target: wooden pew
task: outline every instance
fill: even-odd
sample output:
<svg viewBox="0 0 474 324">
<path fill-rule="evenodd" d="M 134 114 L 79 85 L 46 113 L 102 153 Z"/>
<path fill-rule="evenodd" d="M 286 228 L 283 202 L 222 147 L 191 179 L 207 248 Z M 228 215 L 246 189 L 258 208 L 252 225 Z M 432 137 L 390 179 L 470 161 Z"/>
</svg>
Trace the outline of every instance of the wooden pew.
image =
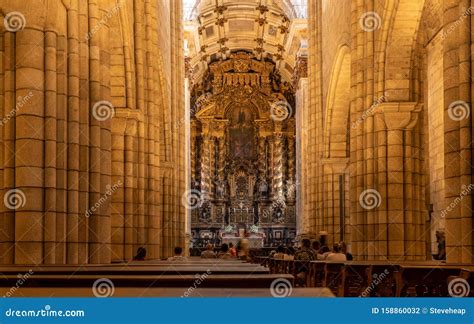
<svg viewBox="0 0 474 324">
<path fill-rule="evenodd" d="M 152 265 L 138 265 L 106 266 L 51 266 L 23 267 L 16 266 L 2 267 L 1 272 L 2 275 L 11 275 L 16 276 L 32 270 L 32 276 L 41 275 L 71 275 L 78 274 L 104 276 L 110 274 L 126 274 L 131 276 L 136 275 L 153 275 L 157 276 L 162 275 L 197 274 L 207 273 L 218 274 L 269 274 L 269 269 L 258 265 L 246 264 L 201 264 L 191 264 L 169 263 L 168 264 Z"/>
<path fill-rule="evenodd" d="M 449 297 L 448 288 L 448 277 L 457 276 L 460 274 L 461 270 L 460 266 L 456 265 L 430 265 L 400 264 L 397 279 L 397 290 L 396 297 L 424 296 L 428 297 L 441 296 Z"/>
<path fill-rule="evenodd" d="M 310 261 L 294 260 L 290 260 L 292 261 L 287 261 L 289 273 L 293 275 L 295 277 L 295 281 L 292 285 L 297 286 L 308 287 L 308 278 L 310 270 Z"/>
<path fill-rule="evenodd" d="M 111 297 L 182 297 L 196 298 L 217 297 L 223 298 L 234 297 L 272 297 L 271 290 L 267 288 L 203 288 L 199 287 L 188 294 L 188 287 L 184 288 L 147 288 L 147 289 L 131 287 L 116 287 Z M 307 298 L 334 297 L 330 290 L 325 288 L 293 288 L 291 294 L 286 298 Z M 54 296 L 59 298 L 64 297 L 94 297 L 93 290 L 89 287 L 83 287 L 67 288 L 59 287 L 54 289 Z M 51 288 L 36 288 L 21 288 L 13 294 L 14 297 L 51 297 Z M 0 287 L 0 296 L 4 295 L 9 291 Z"/>
<path fill-rule="evenodd" d="M 468 281 L 470 287 L 474 287 L 474 266 L 469 266 L 462 264 L 445 264 L 438 261 L 402 261 L 395 264 L 389 261 L 349 261 L 337 264 L 324 261 L 310 261 L 306 281 L 306 287 L 328 287 L 338 296 L 358 297 L 357 296 L 370 297 L 437 296 L 448 296 L 448 283 L 455 278 L 462 278 Z M 296 278 L 300 261 L 291 261 L 287 264 L 282 260 L 270 259 L 269 263 L 274 273 L 290 273 Z M 474 296 L 474 292 L 470 293 Z"/>
<path fill-rule="evenodd" d="M 371 263 L 346 262 L 343 270 L 343 288 L 344 290 L 343 295 L 347 297 L 357 297 L 362 296 L 367 294 L 366 291 L 369 286 L 368 279 L 368 274 Z"/>
<path fill-rule="evenodd" d="M 338 297 L 344 297 L 344 283 L 345 275 L 344 268 L 345 264 L 340 262 L 326 262 L 324 272 L 324 276 L 323 287 L 328 288 Z"/>
<path fill-rule="evenodd" d="M 454 276 L 448 277 L 448 283 L 447 281 L 448 287 L 451 282 L 452 281 L 456 279 L 462 279 L 466 281 L 468 285 L 469 286 L 465 287 L 468 291 L 468 297 L 474 297 L 474 266 L 462 265 L 461 266 L 460 272 L 458 276 Z M 457 291 L 456 292 L 456 288 L 452 288 L 455 290 L 454 293 L 459 294 L 463 292 L 461 291 Z"/>
<path fill-rule="evenodd" d="M 306 286 L 309 287 L 323 287 L 324 282 L 325 278 L 325 261 L 311 261 L 309 266 L 309 270 L 307 278 L 307 282 Z"/>
<path fill-rule="evenodd" d="M 205 276 L 197 276 L 193 274 L 181 275 L 149 275 L 111 274 L 103 277 L 113 282 L 114 287 L 180 287 L 184 288 L 193 287 L 199 278 L 199 287 L 206 288 L 270 288 L 273 281 L 283 279 L 293 281 L 293 276 L 285 274 L 212 274 Z M 39 275 L 31 275 L 20 287 L 92 287 L 97 280 L 102 278 L 102 276 L 87 274 L 59 275 L 55 274 L 43 274 Z M 17 275 L 4 275 L 0 283 L 0 287 L 14 287 L 18 279 Z"/>
</svg>

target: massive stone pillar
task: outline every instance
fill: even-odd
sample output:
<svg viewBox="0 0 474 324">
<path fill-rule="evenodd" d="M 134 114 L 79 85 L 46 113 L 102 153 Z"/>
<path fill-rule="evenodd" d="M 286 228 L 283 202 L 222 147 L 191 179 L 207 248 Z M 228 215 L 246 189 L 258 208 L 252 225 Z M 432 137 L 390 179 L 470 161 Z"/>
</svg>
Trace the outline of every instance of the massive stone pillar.
<svg viewBox="0 0 474 324">
<path fill-rule="evenodd" d="M 470 0 L 453 1 L 443 0 L 444 21 L 447 28 L 454 25 L 456 29 L 445 32 L 444 47 L 444 131 L 445 163 L 444 174 L 445 178 L 446 212 L 446 234 L 447 258 L 448 262 L 456 262 L 469 263 L 473 262 L 473 205 L 472 192 L 473 188 L 472 143 L 473 116 L 472 111 L 473 86 L 472 75 L 473 58 L 472 49 L 472 36 L 474 28 L 472 22 L 472 14 L 466 14 L 466 10 L 473 8 Z"/>
<path fill-rule="evenodd" d="M 45 88 L 44 70 L 45 56 L 45 34 L 41 27 L 40 31 L 31 25 L 20 32 L 6 36 L 16 41 L 9 44 L 14 47 L 14 56 L 12 60 L 15 67 L 15 74 L 10 91 L 15 94 L 13 98 L 27 96 L 30 92 L 35 104 L 26 105 L 16 111 L 16 122 L 14 133 L 14 148 L 7 155 L 14 155 L 14 192 L 10 191 L 11 197 L 15 196 L 24 200 L 22 205 L 18 205 L 7 203 L 7 208 L 14 210 L 14 220 L 15 242 L 14 263 L 22 263 L 37 264 L 42 263 L 45 255 L 43 248 L 44 235 L 43 230 L 45 220 L 43 216 L 45 187 L 44 160 L 45 120 L 44 112 Z M 10 111 L 15 108 L 15 102 L 13 99 L 6 110 Z M 48 41 L 51 41 L 51 37 L 47 37 Z M 50 222 L 50 214 L 47 221 Z"/>
<path fill-rule="evenodd" d="M 378 178 L 383 182 L 385 177 L 387 184 L 380 202 L 382 209 L 376 214 L 378 218 L 374 223 L 383 229 L 385 223 L 387 230 L 387 258 L 392 259 L 421 260 L 425 259 L 424 223 L 423 216 L 419 209 L 423 197 L 417 187 L 419 174 L 415 172 L 415 160 L 419 158 L 420 151 L 414 139 L 416 134 L 415 127 L 419 127 L 418 121 L 421 108 L 414 103 L 387 103 L 380 106 L 386 127 L 386 168 L 379 168 Z M 366 196 L 362 195 L 361 200 L 365 205 L 364 198 L 368 195 L 366 191 Z M 372 207 L 369 202 L 365 207 Z M 377 156 L 383 160 L 385 156 Z M 379 207 L 374 206 L 373 211 Z M 378 147 L 382 146 L 380 142 Z"/>
<path fill-rule="evenodd" d="M 348 188 L 348 168 L 349 162 L 347 158 L 330 158 L 328 159 L 323 159 L 322 163 L 324 166 L 324 186 L 325 190 L 324 201 L 324 212 L 323 227 L 328 236 L 327 235 L 328 244 L 332 245 L 342 240 L 347 241 L 349 232 L 351 227 L 347 226 L 350 222 L 349 209 L 347 205 L 348 199 L 347 198 L 348 193 L 346 189 Z"/>
<path fill-rule="evenodd" d="M 307 204 L 308 194 L 308 188 L 306 172 L 307 171 L 303 161 L 307 161 L 307 157 L 308 129 L 309 125 L 306 121 L 309 113 L 308 108 L 308 104 L 309 100 L 308 96 L 309 90 L 309 85 L 306 68 L 306 77 L 300 79 L 298 89 L 296 93 L 296 174 L 296 216 L 297 234 L 298 236 L 309 232 L 309 214 L 305 210 L 305 205 Z"/>
<path fill-rule="evenodd" d="M 0 263 L 59 264 L 106 263 L 131 258 L 138 245 L 148 248 L 148 257 L 157 258 L 171 254 L 173 247 L 184 243 L 184 208 L 181 204 L 181 192 L 184 187 L 184 129 L 177 126 L 184 116 L 181 2 L 165 3 L 149 1 L 118 1 L 110 0 L 21 2 L 7 0 L 0 2 L 1 17 L 4 24 L 0 24 L 0 110 L 4 119 L 0 136 L 0 184 L 7 202 L 1 210 L 0 235 L 1 256 Z M 173 62 L 173 74 L 164 72 L 164 61 Z M 157 22 L 166 16 L 171 23 L 162 25 Z M 167 251 L 161 250 L 165 239 Z"/>
<path fill-rule="evenodd" d="M 321 178 L 322 170 L 322 165 L 320 160 L 322 156 L 323 130 L 322 78 L 322 19 L 322 1 L 310 1 L 308 11 L 309 50 L 308 65 L 309 86 L 308 96 L 309 104 L 304 106 L 303 113 L 305 124 L 302 144 L 305 152 L 302 156 L 302 173 L 305 178 L 305 182 L 302 189 L 303 201 L 303 219 L 308 219 L 308 231 L 306 234 L 314 238 L 318 232 L 322 230 L 322 182 Z"/>
</svg>

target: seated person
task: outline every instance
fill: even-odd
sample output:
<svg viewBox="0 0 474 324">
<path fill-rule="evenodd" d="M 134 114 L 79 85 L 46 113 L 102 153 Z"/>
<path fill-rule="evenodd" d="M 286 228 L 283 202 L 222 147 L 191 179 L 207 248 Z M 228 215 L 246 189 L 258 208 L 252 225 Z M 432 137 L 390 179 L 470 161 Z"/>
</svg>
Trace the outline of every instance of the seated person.
<svg viewBox="0 0 474 324">
<path fill-rule="evenodd" d="M 230 243 L 229 244 L 229 253 L 230 253 L 232 257 L 237 257 L 237 251 L 235 247 L 232 242 Z"/>
<path fill-rule="evenodd" d="M 311 241 L 308 239 L 303 239 L 301 248 L 295 253 L 295 260 L 304 261 L 312 261 L 317 259 L 317 256 L 311 248 Z M 309 270 L 305 264 L 300 264 L 296 270 L 297 272 L 297 284 L 304 287 L 306 280 L 306 275 Z"/>
<path fill-rule="evenodd" d="M 321 247 L 321 245 L 319 241 L 313 241 L 312 244 L 312 250 L 313 250 L 316 255 Z"/>
<path fill-rule="evenodd" d="M 341 252 L 346 255 L 347 262 L 348 261 L 352 261 L 353 259 L 353 255 L 347 251 L 347 246 L 345 242 L 344 241 L 340 241 L 339 244 L 341 248 Z"/>
<path fill-rule="evenodd" d="M 221 250 L 218 254 L 217 257 L 220 259 L 231 259 L 232 257 L 230 253 L 229 252 L 229 246 L 225 243 L 221 245 Z"/>
<path fill-rule="evenodd" d="M 147 253 L 145 248 L 143 247 L 139 247 L 136 254 L 133 258 L 132 261 L 144 261 Z"/>
<path fill-rule="evenodd" d="M 343 262 L 347 261 L 346 255 L 343 252 L 342 254 L 341 246 L 337 243 L 336 243 L 333 248 L 333 249 L 332 253 L 329 253 L 326 258 L 327 261 Z"/>
<path fill-rule="evenodd" d="M 303 239 L 301 248 L 295 253 L 295 260 L 307 261 L 311 261 L 316 260 L 316 256 L 314 252 L 311 248 L 311 241 L 308 239 Z"/>
<path fill-rule="evenodd" d="M 279 247 L 278 245 L 277 251 L 273 256 L 274 259 L 285 259 L 285 250 L 284 246 L 280 245 Z"/>
<path fill-rule="evenodd" d="M 237 254 L 239 259 L 245 261 L 249 262 L 250 261 L 249 244 L 249 240 L 244 238 L 245 239 L 241 239 L 238 244 L 238 250 Z"/>
<path fill-rule="evenodd" d="M 290 245 L 287 249 L 286 247 L 286 253 L 284 255 L 284 260 L 292 260 L 290 261 L 294 260 L 295 249 L 291 246 Z"/>
<path fill-rule="evenodd" d="M 216 255 L 214 251 L 213 250 L 213 245 L 209 243 L 206 248 L 206 250 L 201 253 L 201 258 L 208 259 L 216 258 Z"/>
<path fill-rule="evenodd" d="M 175 261 L 179 262 L 183 262 L 187 261 L 187 259 L 183 254 L 182 255 L 183 251 L 181 247 L 175 247 L 174 251 L 174 255 L 173 257 L 169 257 L 168 260 L 169 261 L 175 262 Z"/>
<path fill-rule="evenodd" d="M 325 260 L 329 253 L 331 253 L 330 249 L 326 246 L 322 246 L 317 255 L 317 260 Z"/>
</svg>

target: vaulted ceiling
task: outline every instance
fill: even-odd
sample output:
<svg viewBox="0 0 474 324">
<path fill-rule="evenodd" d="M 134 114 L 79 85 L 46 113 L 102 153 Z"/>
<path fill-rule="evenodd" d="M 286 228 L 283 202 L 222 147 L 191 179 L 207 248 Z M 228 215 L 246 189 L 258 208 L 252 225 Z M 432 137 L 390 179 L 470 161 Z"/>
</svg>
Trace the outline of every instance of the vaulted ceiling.
<svg viewBox="0 0 474 324">
<path fill-rule="evenodd" d="M 297 53 L 302 49 L 306 48 L 307 41 L 306 0 L 184 0 L 185 14 L 185 54 L 190 60 L 190 64 L 193 69 L 195 82 L 199 82 L 205 73 L 210 62 L 220 59 L 227 59 L 231 53 L 242 50 L 253 53 L 257 59 L 270 59 L 275 62 L 284 80 L 290 81 L 295 67 Z"/>
</svg>

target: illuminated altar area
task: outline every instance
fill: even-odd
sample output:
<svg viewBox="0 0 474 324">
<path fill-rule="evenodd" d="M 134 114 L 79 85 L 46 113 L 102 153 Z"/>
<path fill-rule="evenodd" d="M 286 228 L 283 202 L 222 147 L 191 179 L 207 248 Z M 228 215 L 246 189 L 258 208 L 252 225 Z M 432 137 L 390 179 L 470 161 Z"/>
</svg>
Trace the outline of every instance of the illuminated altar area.
<svg viewBox="0 0 474 324">
<path fill-rule="evenodd" d="M 257 60 L 250 54 L 244 53 L 235 53 L 227 60 L 214 62 L 209 65 L 209 72 L 203 83 L 195 86 L 192 99 L 191 134 L 191 151 L 192 189 L 201 192 L 201 205 L 192 211 L 192 224 L 193 240 L 198 247 L 210 243 L 232 242 L 244 237 L 252 241 L 251 245 L 256 247 L 267 246 L 289 242 L 295 237 L 295 187 L 295 125 L 293 97 L 290 84 L 281 82 L 273 61 Z"/>
</svg>

